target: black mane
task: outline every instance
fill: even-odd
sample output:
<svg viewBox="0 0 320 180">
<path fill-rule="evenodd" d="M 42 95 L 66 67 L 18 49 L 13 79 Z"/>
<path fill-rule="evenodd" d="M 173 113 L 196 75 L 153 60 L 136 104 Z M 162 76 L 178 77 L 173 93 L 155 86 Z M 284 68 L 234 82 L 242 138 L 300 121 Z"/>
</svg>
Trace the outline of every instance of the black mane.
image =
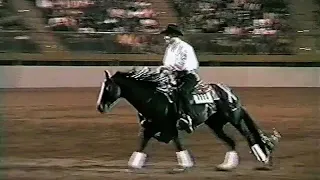
<svg viewBox="0 0 320 180">
<path fill-rule="evenodd" d="M 125 78 L 130 79 L 137 81 L 148 83 L 150 83 L 154 85 L 158 85 L 163 83 L 168 82 L 168 77 L 164 76 L 163 76 L 159 73 L 148 68 L 144 68 L 140 69 L 132 69 L 128 71 L 118 71 L 113 75 L 119 75 Z"/>
</svg>

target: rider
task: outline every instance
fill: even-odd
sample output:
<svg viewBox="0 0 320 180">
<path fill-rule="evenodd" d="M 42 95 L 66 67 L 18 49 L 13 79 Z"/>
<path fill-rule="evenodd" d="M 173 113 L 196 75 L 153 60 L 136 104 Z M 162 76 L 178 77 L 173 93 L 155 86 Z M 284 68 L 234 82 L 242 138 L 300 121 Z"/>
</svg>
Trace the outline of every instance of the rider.
<svg viewBox="0 0 320 180">
<path fill-rule="evenodd" d="M 163 35 L 166 42 L 167 46 L 163 60 L 163 66 L 160 67 L 160 69 L 168 69 L 176 73 L 177 75 L 179 95 L 179 103 L 180 119 L 178 120 L 179 128 L 186 130 L 189 133 L 193 132 L 192 113 L 192 109 L 190 104 L 189 97 L 193 89 L 198 82 L 199 78 L 197 71 L 199 67 L 199 63 L 196 56 L 195 52 L 192 46 L 186 42 L 180 39 L 179 36 L 183 36 L 183 34 L 176 24 L 168 24 L 167 28 L 159 33 Z"/>
</svg>

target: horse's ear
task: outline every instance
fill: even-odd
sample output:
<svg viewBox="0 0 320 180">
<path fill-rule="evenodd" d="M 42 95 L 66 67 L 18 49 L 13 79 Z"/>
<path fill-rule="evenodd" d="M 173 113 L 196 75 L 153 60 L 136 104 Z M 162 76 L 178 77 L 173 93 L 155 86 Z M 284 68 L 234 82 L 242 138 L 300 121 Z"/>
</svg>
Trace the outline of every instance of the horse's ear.
<svg viewBox="0 0 320 180">
<path fill-rule="evenodd" d="M 111 77 L 110 72 L 107 70 L 105 70 L 105 76 L 106 80 L 110 79 Z"/>
</svg>

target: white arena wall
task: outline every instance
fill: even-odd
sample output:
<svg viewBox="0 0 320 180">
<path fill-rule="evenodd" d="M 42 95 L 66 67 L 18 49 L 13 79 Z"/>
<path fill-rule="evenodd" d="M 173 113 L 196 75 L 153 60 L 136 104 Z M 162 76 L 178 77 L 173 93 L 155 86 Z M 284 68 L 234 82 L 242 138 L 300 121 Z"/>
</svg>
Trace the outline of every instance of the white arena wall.
<svg viewBox="0 0 320 180">
<path fill-rule="evenodd" d="M 99 87 L 104 75 L 103 70 L 108 69 L 112 74 L 118 70 L 124 70 L 132 68 L 129 66 L 124 67 L 108 66 L 104 67 L 86 66 L 83 67 L 75 66 L 0 66 L 0 88 L 54 88 L 67 87 L 71 88 L 80 87 Z M 200 67 L 200 76 L 207 82 L 221 82 L 229 85 L 233 87 L 320 87 L 320 67 Z"/>
</svg>

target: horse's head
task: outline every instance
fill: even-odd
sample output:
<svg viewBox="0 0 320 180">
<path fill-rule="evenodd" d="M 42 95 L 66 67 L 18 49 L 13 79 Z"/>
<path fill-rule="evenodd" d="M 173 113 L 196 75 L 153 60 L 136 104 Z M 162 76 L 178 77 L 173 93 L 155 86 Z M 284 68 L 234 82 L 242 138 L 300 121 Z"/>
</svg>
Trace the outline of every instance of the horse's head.
<svg viewBox="0 0 320 180">
<path fill-rule="evenodd" d="M 164 89 L 168 88 L 168 83 L 169 81 L 168 76 L 164 76 L 157 72 L 152 71 L 148 68 L 143 68 L 139 69 L 135 68 L 128 71 L 123 72 L 118 70 L 112 77 L 108 71 L 105 71 L 105 78 L 101 85 L 101 87 L 97 102 L 97 110 L 102 113 L 106 111 L 109 111 L 120 97 L 120 96 L 124 98 L 132 104 L 134 99 L 135 103 L 138 99 L 144 102 L 144 98 L 149 98 L 154 95 L 158 88 Z"/>
<path fill-rule="evenodd" d="M 105 73 L 105 78 L 101 85 L 101 87 L 97 102 L 97 110 L 101 113 L 105 112 L 110 110 L 120 97 L 121 93 L 121 90 L 119 86 L 113 81 L 109 71 L 106 70 Z"/>
</svg>

